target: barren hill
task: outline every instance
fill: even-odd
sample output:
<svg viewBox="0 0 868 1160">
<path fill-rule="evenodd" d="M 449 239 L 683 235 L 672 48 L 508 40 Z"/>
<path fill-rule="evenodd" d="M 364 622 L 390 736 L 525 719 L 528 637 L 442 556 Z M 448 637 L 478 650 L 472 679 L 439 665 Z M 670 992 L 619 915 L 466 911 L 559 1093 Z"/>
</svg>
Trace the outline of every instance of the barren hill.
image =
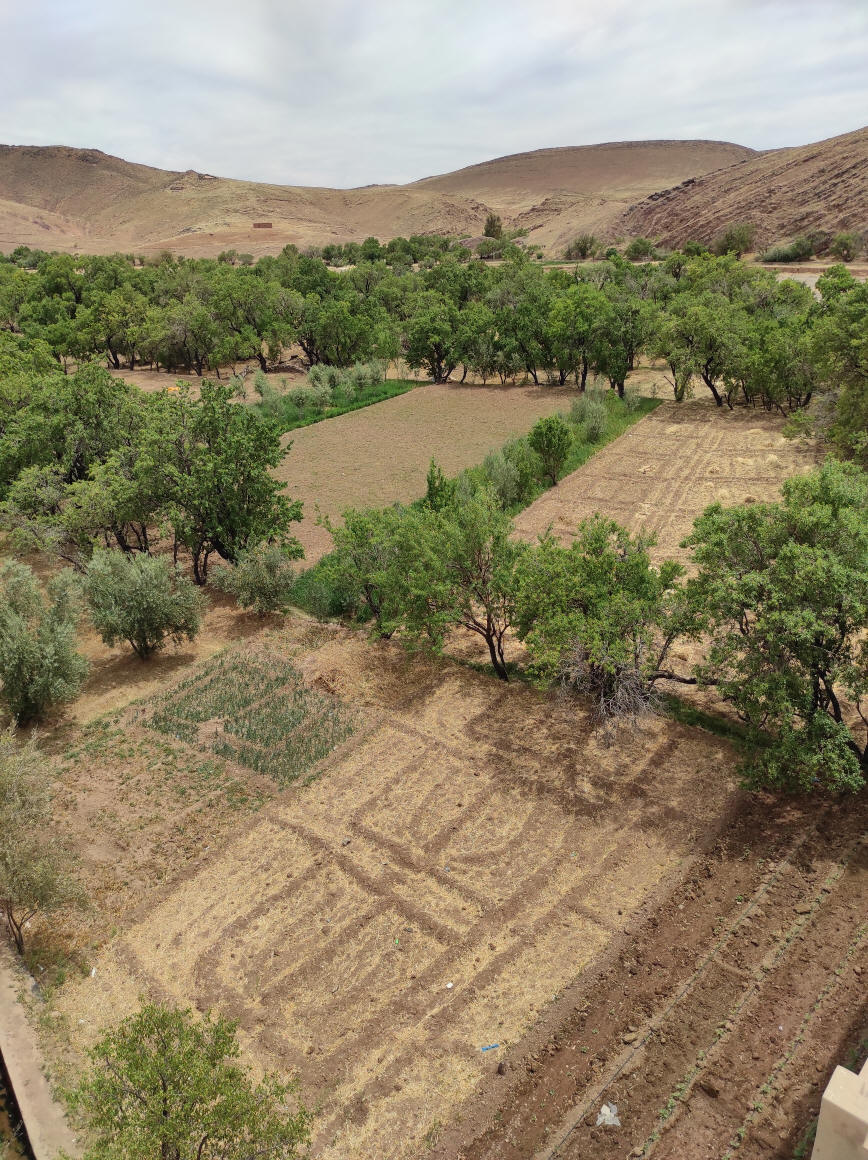
<svg viewBox="0 0 868 1160">
<path fill-rule="evenodd" d="M 166 248 L 204 256 L 231 247 L 257 254 L 278 251 L 287 241 L 302 245 L 419 233 L 478 234 L 489 210 L 499 212 L 507 224 L 525 226 L 533 240 L 555 253 L 581 229 L 604 233 L 630 203 L 654 191 L 757 156 L 753 151 L 734 144 L 703 141 L 654 141 L 542 150 L 505 157 L 403 186 L 383 185 L 348 190 L 263 184 L 226 179 L 191 171 L 175 172 L 127 162 L 98 151 L 62 147 L 0 146 L 0 247 L 8 250 L 20 242 L 48 249 L 146 252 Z M 253 229 L 256 221 L 272 222 L 271 229 Z"/>
<path fill-rule="evenodd" d="M 757 226 L 757 245 L 761 247 L 805 233 L 851 229 L 868 233 L 868 127 L 806 146 L 776 150 L 746 158 L 730 168 L 701 176 L 693 183 L 655 193 L 630 209 L 617 224 L 617 231 L 627 236 L 648 236 L 677 246 L 692 238 L 707 243 L 728 224 L 749 220 Z"/>
</svg>

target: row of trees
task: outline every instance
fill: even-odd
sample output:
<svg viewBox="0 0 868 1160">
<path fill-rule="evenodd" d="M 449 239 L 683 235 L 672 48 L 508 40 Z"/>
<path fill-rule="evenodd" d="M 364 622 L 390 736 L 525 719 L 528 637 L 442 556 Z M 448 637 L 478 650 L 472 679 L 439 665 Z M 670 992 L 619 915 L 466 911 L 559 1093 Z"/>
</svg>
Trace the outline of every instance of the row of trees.
<svg viewBox="0 0 868 1160">
<path fill-rule="evenodd" d="M 237 361 L 258 360 L 263 369 L 279 362 L 289 344 L 299 344 L 309 362 L 345 366 L 368 359 L 401 357 L 439 382 L 459 374 L 504 381 L 521 374 L 535 381 L 586 384 L 589 372 L 605 377 L 619 392 L 640 351 L 667 361 L 677 399 L 702 382 L 721 406 L 739 401 L 789 409 L 803 405 L 820 379 L 810 340 L 815 323 L 834 308 L 821 279 L 821 303 L 804 287 L 741 264 L 732 256 L 671 254 L 662 265 L 634 266 L 615 255 L 596 266 L 545 271 L 518 255 L 499 267 L 459 262 L 449 255 L 428 270 L 397 272 L 381 261 L 365 262 L 340 275 L 287 247 L 278 258 L 264 258 L 247 269 L 205 260 L 167 260 L 155 268 L 138 268 L 121 258 L 46 256 L 34 272 L 0 265 L 0 328 L 42 341 L 62 364 L 103 356 L 113 368 L 140 364 L 205 372 Z M 837 293 L 845 276 L 837 272 L 829 276 Z"/>
<path fill-rule="evenodd" d="M 868 768 L 868 723 L 862 703 L 868 688 L 868 479 L 859 467 L 830 459 L 817 473 L 785 482 L 781 503 L 707 508 L 684 545 L 692 548 L 692 575 L 675 562 L 651 563 L 652 538 L 634 535 L 599 515 L 583 524 L 571 545 L 563 546 L 549 535 L 533 546 L 514 539 L 512 523 L 491 488 L 474 486 L 467 476 L 451 484 L 432 471 L 427 500 L 418 506 L 346 511 L 343 526 L 332 528 L 336 549 L 316 569 L 347 615 L 369 621 L 377 634 L 439 649 L 450 631 L 461 628 L 482 638 L 497 676 L 509 680 L 508 642 L 513 635 L 526 643 L 532 673 L 590 698 L 600 721 L 609 722 L 647 712 L 662 681 L 713 686 L 744 722 L 750 753 L 745 772 L 751 785 L 793 790 L 862 788 Z M 676 673 L 668 664 L 674 642 L 685 639 L 705 642 L 705 659 L 688 672 Z"/>
</svg>

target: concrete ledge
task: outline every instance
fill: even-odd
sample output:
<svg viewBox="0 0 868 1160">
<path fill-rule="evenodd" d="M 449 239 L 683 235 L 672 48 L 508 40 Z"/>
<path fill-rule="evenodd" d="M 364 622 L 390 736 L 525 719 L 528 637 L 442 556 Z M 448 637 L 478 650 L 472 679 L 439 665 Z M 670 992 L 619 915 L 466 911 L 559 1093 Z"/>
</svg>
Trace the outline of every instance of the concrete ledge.
<svg viewBox="0 0 868 1160">
<path fill-rule="evenodd" d="M 868 1061 L 858 1076 L 842 1066 L 837 1066 L 823 1095 L 816 1137 L 811 1160 L 868 1160 Z"/>
<path fill-rule="evenodd" d="M 61 1106 L 52 1096 L 43 1069 L 44 1062 L 33 1030 L 17 997 L 21 982 L 21 974 L 13 965 L 11 956 L 5 947 L 0 947 L 0 1050 L 35 1160 L 55 1160 L 63 1149 L 72 1157 L 80 1156 L 80 1151 Z"/>
</svg>

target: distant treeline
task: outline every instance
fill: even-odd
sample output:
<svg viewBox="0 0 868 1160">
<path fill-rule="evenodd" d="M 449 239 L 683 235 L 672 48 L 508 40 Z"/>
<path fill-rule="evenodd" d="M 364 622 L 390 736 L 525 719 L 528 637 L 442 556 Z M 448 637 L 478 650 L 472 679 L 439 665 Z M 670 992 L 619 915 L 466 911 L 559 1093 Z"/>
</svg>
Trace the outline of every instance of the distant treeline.
<svg viewBox="0 0 868 1160">
<path fill-rule="evenodd" d="M 444 250 L 418 270 L 365 259 L 342 273 L 288 245 L 278 256 L 264 257 L 251 266 L 167 255 L 144 267 L 127 256 L 76 256 L 18 251 L 0 265 L 0 328 L 38 344 L 64 368 L 100 358 L 116 369 L 141 365 L 200 374 L 255 359 L 263 370 L 279 365 L 292 345 L 300 346 L 308 363 L 347 368 L 363 361 L 401 359 L 436 382 L 468 377 L 506 382 L 523 376 L 537 384 L 575 384 L 583 390 L 591 377 L 603 379 L 621 395 L 640 353 L 661 360 L 677 401 L 706 388 L 720 407 L 742 404 L 789 413 L 805 407 L 816 390 L 831 391 L 833 406 L 824 408 L 825 426 L 841 452 L 863 455 L 866 411 L 864 378 L 865 288 L 839 265 L 818 280 L 819 299 L 806 286 L 741 263 L 734 255 L 674 252 L 660 263 L 633 264 L 615 253 L 600 262 L 544 270 L 517 251 L 498 267 Z"/>
</svg>

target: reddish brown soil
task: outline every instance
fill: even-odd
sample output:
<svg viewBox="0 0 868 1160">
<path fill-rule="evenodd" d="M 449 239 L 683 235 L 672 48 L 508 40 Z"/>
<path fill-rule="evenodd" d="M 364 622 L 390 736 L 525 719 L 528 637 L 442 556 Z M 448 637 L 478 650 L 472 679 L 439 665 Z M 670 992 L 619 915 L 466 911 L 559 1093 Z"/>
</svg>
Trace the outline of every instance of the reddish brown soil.
<svg viewBox="0 0 868 1160">
<path fill-rule="evenodd" d="M 674 1160 L 710 1160 L 736 1154 L 758 1160 L 788 1157 L 812 1115 L 832 1068 L 865 1027 L 865 976 L 868 969 L 868 925 L 865 920 L 868 800 L 856 804 L 775 806 L 771 801 L 746 803 L 712 849 L 695 860 L 681 888 L 612 946 L 593 975 L 577 982 L 543 1028 L 505 1058 L 502 1078 L 492 1065 L 489 1083 L 461 1124 L 442 1138 L 432 1156 L 468 1160 L 578 1160 L 652 1156 Z M 602 1102 L 616 1103 L 622 1128 L 595 1126 Z"/>
</svg>

